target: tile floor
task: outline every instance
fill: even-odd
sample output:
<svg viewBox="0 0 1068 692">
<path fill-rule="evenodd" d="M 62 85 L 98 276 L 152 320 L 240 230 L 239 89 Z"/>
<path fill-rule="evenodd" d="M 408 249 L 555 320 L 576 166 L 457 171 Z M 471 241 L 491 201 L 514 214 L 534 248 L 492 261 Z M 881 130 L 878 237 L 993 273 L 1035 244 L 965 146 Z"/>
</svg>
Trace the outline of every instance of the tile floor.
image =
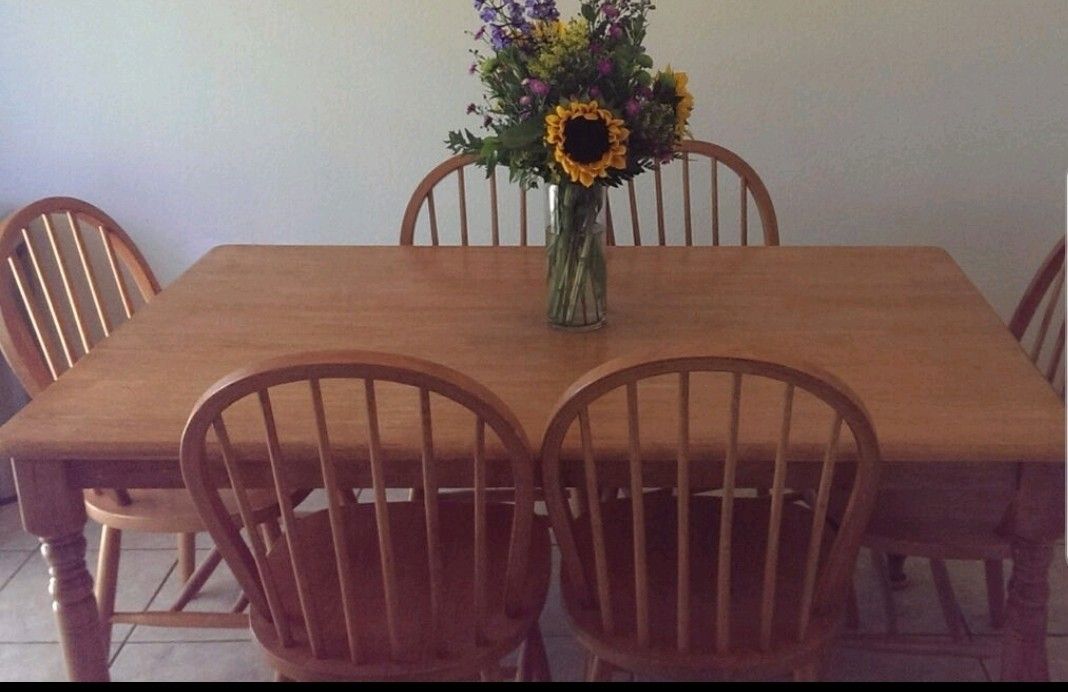
<svg viewBox="0 0 1068 692">
<path fill-rule="evenodd" d="M 22 531 L 16 504 L 0 505 L 0 680 L 48 681 L 66 678 L 51 614 L 45 563 L 36 550 L 36 540 Z M 174 629 L 123 626 L 115 628 L 111 654 L 111 676 L 118 681 L 149 680 L 270 680 L 273 676 L 247 633 L 239 631 Z M 978 681 L 998 679 L 997 659 L 942 658 L 876 653 L 843 648 L 835 653 L 826 677 L 838 681 L 883 680 L 945 680 Z M 166 605 L 178 590 L 173 541 L 169 536 L 130 535 L 123 542 L 118 608 L 134 609 Z M 901 630 L 937 636 L 942 629 L 941 616 L 925 564 L 912 559 L 906 567 L 912 583 L 896 595 Z M 1051 576 L 1052 593 L 1048 645 L 1052 679 L 1068 681 L 1068 573 L 1062 543 Z M 555 599 L 554 588 L 541 620 L 555 680 L 579 680 L 584 656 L 569 632 Z M 981 567 L 966 563 L 950 563 L 953 581 L 970 627 L 977 638 L 994 636 L 985 617 L 985 588 Z M 881 626 L 882 610 L 866 555 L 858 563 L 857 585 L 861 598 L 862 628 L 875 630 Z M 232 604 L 237 596 L 237 586 L 225 568 L 220 568 L 192 607 L 208 609 Z M 94 571 L 99 528 L 91 522 L 87 527 L 89 571 Z M 199 548 L 205 548 L 208 538 L 201 535 Z"/>
</svg>

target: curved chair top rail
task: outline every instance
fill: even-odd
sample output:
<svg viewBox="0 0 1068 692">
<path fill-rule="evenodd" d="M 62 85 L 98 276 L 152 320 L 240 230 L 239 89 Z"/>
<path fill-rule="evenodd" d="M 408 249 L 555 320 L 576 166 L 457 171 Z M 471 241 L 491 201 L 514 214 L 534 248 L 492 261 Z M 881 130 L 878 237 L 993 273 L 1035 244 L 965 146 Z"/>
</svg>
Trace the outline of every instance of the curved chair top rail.
<svg viewBox="0 0 1068 692">
<path fill-rule="evenodd" d="M 512 612 L 523 607 L 512 598 L 519 593 L 524 579 L 533 523 L 534 467 L 530 446 L 516 417 L 496 395 L 469 377 L 439 364 L 405 356 L 364 351 L 326 351 L 286 355 L 240 369 L 213 384 L 195 405 L 181 438 L 180 459 L 184 481 L 217 545 L 256 610 L 271 619 L 282 643 L 295 641 L 281 600 L 262 537 L 254 530 L 246 531 L 247 543 L 223 503 L 218 489 L 220 470 L 207 454 L 208 429 L 215 433 L 227 479 L 223 484 L 234 491 L 244 527 L 255 527 L 256 519 L 243 499 L 250 488 L 223 419 L 230 406 L 248 397 L 258 397 L 267 453 L 256 455 L 270 465 L 294 576 L 301 598 L 303 622 L 315 657 L 324 658 L 322 629 L 315 607 L 303 605 L 315 599 L 305 591 L 310 557 L 301 554 L 300 542 L 287 538 L 298 534 L 297 521 L 286 480 L 292 460 L 287 460 L 272 403 L 271 388 L 305 382 L 308 387 L 309 418 L 316 433 L 320 479 L 328 497 L 333 546 L 346 544 L 344 497 L 349 489 L 342 486 L 343 465 L 349 463 L 331 442 L 321 380 L 362 380 L 365 398 L 360 417 L 367 421 L 366 439 L 374 498 L 374 511 L 391 645 L 398 647 L 396 633 L 404 604 L 397 601 L 397 575 L 393 556 L 403 536 L 391 536 L 386 488 L 384 447 L 379 436 L 380 416 L 375 383 L 396 383 L 418 390 L 418 417 L 422 431 L 421 470 L 427 529 L 426 545 L 433 616 L 440 623 L 444 585 L 440 562 L 441 543 L 434 527 L 439 526 L 437 463 L 433 449 L 430 395 L 435 394 L 458 404 L 475 416 L 471 472 L 475 489 L 474 511 L 486 517 L 485 427 L 495 433 L 511 459 L 515 501 L 503 588 L 505 605 Z M 351 555 L 339 549 L 334 557 L 342 584 L 341 599 L 347 622 L 359 622 L 360 613 L 344 594 L 358 593 Z M 485 583 L 485 565 L 475 568 L 477 594 L 503 586 Z M 475 561 L 485 561 L 486 533 L 475 531 Z M 356 636 L 348 633 L 352 662 L 360 661 Z"/>
<path fill-rule="evenodd" d="M 153 271 L 128 234 L 108 214 L 84 201 L 66 197 L 49 197 L 26 206 L 0 221 L 0 257 L 7 265 L 0 268 L 0 347 L 24 388 L 32 396 L 40 392 L 131 314 L 136 307 L 126 275 L 132 280 L 143 303 L 161 290 Z"/>
</svg>

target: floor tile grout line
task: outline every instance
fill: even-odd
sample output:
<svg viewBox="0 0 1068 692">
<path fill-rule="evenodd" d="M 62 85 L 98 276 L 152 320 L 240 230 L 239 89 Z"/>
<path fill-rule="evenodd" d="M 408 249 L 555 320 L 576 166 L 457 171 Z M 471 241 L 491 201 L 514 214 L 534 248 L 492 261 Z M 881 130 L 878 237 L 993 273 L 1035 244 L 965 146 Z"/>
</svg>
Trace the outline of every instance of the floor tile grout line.
<svg viewBox="0 0 1068 692">
<path fill-rule="evenodd" d="M 23 559 L 7 578 L 0 585 L 0 592 L 4 589 L 33 557 L 38 552 L 35 550 L 29 550 Z"/>
<path fill-rule="evenodd" d="M 177 567 L 177 560 L 174 560 L 146 604 L 142 609 L 142 613 L 150 608 L 170 577 Z M 125 636 L 113 655 L 110 656 L 108 664 L 109 668 L 113 665 L 126 646 L 139 625 L 134 625 Z"/>
</svg>

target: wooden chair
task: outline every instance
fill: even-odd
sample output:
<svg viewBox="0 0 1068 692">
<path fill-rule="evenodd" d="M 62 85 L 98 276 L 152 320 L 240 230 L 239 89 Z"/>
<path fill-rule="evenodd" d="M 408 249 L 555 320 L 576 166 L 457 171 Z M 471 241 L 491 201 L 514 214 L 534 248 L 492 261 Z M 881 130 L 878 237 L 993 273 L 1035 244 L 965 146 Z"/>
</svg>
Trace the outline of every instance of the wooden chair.
<svg viewBox="0 0 1068 692">
<path fill-rule="evenodd" d="M 235 372 L 212 386 L 195 406 L 182 437 L 181 460 L 184 479 L 217 545 L 250 599 L 252 631 L 281 678 L 299 680 L 420 680 L 477 677 L 498 679 L 502 657 L 526 641 L 519 665 L 521 679 L 548 679 L 548 666 L 537 622 L 547 594 L 551 566 L 548 524 L 533 515 L 534 463 L 522 427 L 502 401 L 475 381 L 440 365 L 401 356 L 353 351 L 300 354 L 276 359 Z M 255 531 L 240 531 L 254 523 L 244 499 L 257 479 L 274 487 L 282 510 L 283 538 L 268 547 Z M 421 458 L 407 467 L 388 450 L 400 418 L 410 422 L 421 447 Z M 297 515 L 287 497 L 293 486 L 324 486 L 329 508 L 304 516 Z M 386 487 L 399 478 L 424 488 L 421 501 L 387 502 Z M 474 503 L 438 502 L 438 489 L 463 482 L 473 487 Z M 515 491 L 512 504 L 487 503 L 484 491 L 506 478 Z M 220 502 L 219 485 L 233 489 L 242 513 L 235 523 Z M 356 442 L 342 442 L 338 428 L 357 417 L 364 428 Z M 373 503 L 348 502 L 347 488 L 372 487 Z M 280 431 L 297 430 L 300 417 L 309 440 L 290 439 Z M 270 460 L 258 472 L 244 462 L 251 456 Z M 491 448 L 511 463 L 487 464 Z M 441 425 L 442 419 L 466 424 Z"/>
<path fill-rule="evenodd" d="M 971 636 L 948 575 L 945 560 L 984 561 L 989 615 L 993 627 L 1001 627 L 1005 617 L 1005 594 L 1003 560 L 1011 558 L 1011 545 L 1003 527 L 1008 525 L 1019 470 L 1012 465 L 986 471 L 965 465 L 932 470 L 912 469 L 898 479 L 891 471 L 884 480 L 863 543 L 870 548 L 886 611 L 886 633 L 849 638 L 850 645 L 911 653 L 973 656 L 986 653 L 996 654 L 996 650 Z M 1033 278 L 1010 320 L 1009 329 L 1031 360 L 1063 400 L 1064 390 L 1065 309 L 1062 297 L 1065 281 L 1065 239 L 1058 241 Z M 927 557 L 942 612 L 950 637 L 950 642 L 898 634 L 894 603 L 885 555 Z M 1000 642 L 988 642 L 997 648 Z"/>
<path fill-rule="evenodd" d="M 564 605 L 577 638 L 592 656 L 587 671 L 590 680 L 606 679 L 614 668 L 645 674 L 679 677 L 744 677 L 792 674 L 799 679 L 814 679 L 844 617 L 846 593 L 863 528 L 875 496 L 879 451 L 872 423 L 854 393 L 830 375 L 810 367 L 793 367 L 746 357 L 686 356 L 616 359 L 582 376 L 560 400 L 547 428 L 542 449 L 544 487 L 561 557 L 561 587 Z M 648 406 L 675 406 L 678 423 L 675 447 L 661 439 L 651 444 L 664 458 L 644 460 L 639 426 L 639 385 L 659 386 L 659 397 Z M 761 422 L 778 431 L 777 440 L 738 443 L 743 380 L 782 400 L 781 413 Z M 591 410 L 625 391 L 626 424 L 602 416 L 603 429 L 629 450 L 598 453 Z M 709 430 L 709 421 L 696 419 L 715 408 L 703 383 L 712 374 L 725 384 L 723 436 L 710 442 L 694 439 L 690 430 Z M 831 429 L 826 442 L 812 437 L 800 445 L 790 442 L 797 411 L 824 416 Z M 846 483 L 851 489 L 849 510 L 836 532 L 825 523 L 831 486 Z M 814 509 L 787 500 L 787 486 L 799 471 L 819 480 Z M 673 492 L 642 493 L 648 467 L 663 467 L 671 455 L 676 478 Z M 590 509 L 576 518 L 567 508 L 561 489 L 583 475 Z M 623 458 L 627 458 L 630 498 L 604 498 L 600 489 L 623 478 Z M 852 464 L 836 464 L 843 422 L 854 441 Z M 767 496 L 741 496 L 745 478 L 771 480 Z M 572 478 L 562 477 L 562 460 L 583 466 Z M 796 460 L 798 446 L 823 463 Z M 708 486 L 721 488 L 720 497 L 695 493 Z M 835 471 L 845 465 L 852 473 Z"/>
<path fill-rule="evenodd" d="M 749 198 L 755 203 L 762 227 L 762 244 L 779 245 L 777 218 L 769 193 L 759 176 L 741 157 L 727 149 L 712 143 L 686 139 L 680 145 L 681 161 L 683 222 L 685 230 L 685 245 L 701 243 L 700 232 L 695 235 L 693 205 L 691 197 L 691 161 L 698 159 L 708 159 L 710 168 L 709 207 L 711 220 L 705 244 L 721 245 L 720 222 L 719 172 L 720 164 L 739 178 L 739 245 L 749 245 Z M 465 169 L 476 161 L 476 157 L 469 155 L 455 155 L 436 167 L 420 182 L 407 205 L 401 226 L 400 245 L 415 245 L 416 227 L 423 209 L 427 209 L 430 245 L 448 244 L 439 228 L 438 210 L 434 191 L 444 179 L 455 173 L 457 183 L 459 226 L 458 245 L 470 245 L 468 184 Z M 493 173 L 488 177 L 490 210 L 490 242 L 494 247 L 502 244 L 501 221 L 497 175 Z M 666 245 L 664 186 L 661 165 L 653 169 L 658 245 Z M 634 181 L 626 183 L 632 243 L 642 245 L 638 196 Z M 527 188 L 518 189 L 518 246 L 528 246 L 530 225 Z M 613 217 L 611 200 L 618 192 L 609 191 L 605 207 L 606 241 L 609 245 L 617 244 L 617 231 Z"/>
<path fill-rule="evenodd" d="M 126 232 L 102 210 L 77 199 L 56 197 L 39 200 L 10 215 L 0 225 L 0 257 L 5 261 L 0 271 L 0 349 L 31 398 L 43 391 L 159 292 L 159 285 L 151 269 Z M 231 613 L 182 612 L 220 563 L 221 555 L 215 550 L 196 568 L 195 534 L 204 529 L 192 501 L 184 490 L 112 489 L 85 492 L 87 514 L 102 527 L 95 591 L 101 618 L 107 625 L 107 638 L 115 622 L 162 626 L 247 627 L 240 602 Z M 114 612 L 123 531 L 178 534 L 178 572 L 185 586 L 169 611 Z M 274 506 L 270 501 L 259 510 Z"/>
</svg>

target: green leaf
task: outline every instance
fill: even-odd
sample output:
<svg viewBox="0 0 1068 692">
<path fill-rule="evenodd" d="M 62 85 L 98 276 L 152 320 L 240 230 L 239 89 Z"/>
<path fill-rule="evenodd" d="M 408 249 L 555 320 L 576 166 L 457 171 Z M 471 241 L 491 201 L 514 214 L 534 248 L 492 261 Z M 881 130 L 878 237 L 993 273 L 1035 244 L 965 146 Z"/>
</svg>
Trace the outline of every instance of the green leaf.
<svg viewBox="0 0 1068 692">
<path fill-rule="evenodd" d="M 500 139 L 501 143 L 505 148 L 514 149 L 521 148 L 535 142 L 544 135 L 545 128 L 544 123 L 539 117 L 532 117 L 500 133 Z"/>
<path fill-rule="evenodd" d="M 644 53 L 637 56 L 636 60 L 637 64 L 643 67 L 647 68 L 651 68 L 653 65 L 653 61 L 651 57 L 647 54 Z"/>
</svg>

